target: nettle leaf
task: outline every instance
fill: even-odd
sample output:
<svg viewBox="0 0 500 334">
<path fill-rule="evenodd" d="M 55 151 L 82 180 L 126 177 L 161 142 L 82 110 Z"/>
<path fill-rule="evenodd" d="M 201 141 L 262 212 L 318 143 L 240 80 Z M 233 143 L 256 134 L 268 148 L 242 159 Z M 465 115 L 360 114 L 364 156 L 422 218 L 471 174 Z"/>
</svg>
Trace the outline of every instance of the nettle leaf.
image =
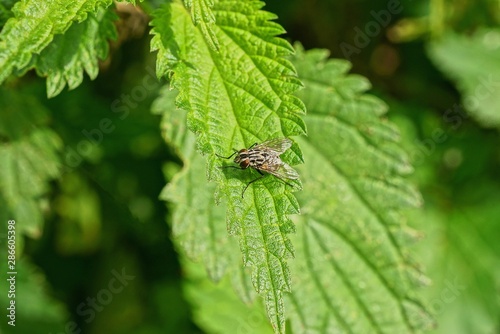
<svg viewBox="0 0 500 334">
<path fill-rule="evenodd" d="M 250 333 L 267 334 L 274 332 L 267 318 L 262 302 L 258 300 L 252 304 L 242 303 L 238 296 L 234 293 L 230 279 L 227 276 L 221 281 L 216 284 L 208 279 L 200 265 L 184 259 L 181 263 L 184 274 L 183 290 L 187 300 L 197 306 L 193 308 L 193 319 L 200 328 L 207 333 Z"/>
<path fill-rule="evenodd" d="M 19 235 L 26 234 L 35 237 L 40 236 L 43 222 L 42 211 L 43 196 L 48 189 L 50 181 L 60 176 L 60 160 L 59 153 L 62 149 L 62 142 L 55 132 L 46 126 L 49 120 L 46 110 L 35 100 L 8 90 L 0 89 L 0 203 L 2 220 L 13 219 L 17 220 L 16 231 Z M 23 238 L 17 238 L 18 242 Z"/>
<path fill-rule="evenodd" d="M 306 88 L 298 94 L 308 108 L 306 119 L 309 136 L 299 140 L 307 165 L 299 167 L 305 189 L 297 195 L 303 212 L 297 218 L 298 232 L 292 239 L 296 248 L 296 259 L 291 263 L 294 282 L 293 292 L 286 296 L 293 333 L 413 333 L 429 323 L 428 315 L 416 296 L 416 287 L 425 284 L 427 280 L 409 256 L 406 246 L 420 235 L 407 226 L 402 210 L 421 205 L 421 195 L 401 177 L 412 171 L 406 155 L 399 146 L 399 134 L 394 125 L 380 118 L 387 110 L 386 105 L 377 98 L 363 93 L 370 87 L 369 82 L 361 76 L 346 74 L 351 65 L 345 60 L 327 60 L 328 52 L 321 50 L 302 52 L 299 45 L 297 54 L 292 60 Z"/>
<path fill-rule="evenodd" d="M 250 185 L 242 199 L 242 191 L 248 182 L 259 176 L 251 170 L 242 171 L 217 168 L 226 163 L 215 155 L 227 156 L 232 153 L 234 148 L 239 149 L 272 138 L 295 136 L 305 132 L 305 125 L 301 117 L 305 109 L 301 101 L 292 95 L 301 85 L 290 62 L 284 58 L 294 51 L 286 41 L 275 36 L 284 32 L 278 24 L 269 21 L 276 16 L 260 10 L 262 3 L 257 1 L 218 1 L 212 6 L 216 22 L 213 29 L 219 43 L 219 52 L 214 51 L 206 41 L 199 27 L 195 26 L 187 9 L 179 1 L 169 4 L 158 11 L 153 22 L 152 50 L 158 50 L 157 71 L 159 75 L 171 75 L 172 85 L 180 91 L 176 105 L 188 112 L 187 122 L 190 129 L 197 134 L 198 150 L 207 155 L 206 161 L 208 178 L 217 182 L 216 199 L 225 198 L 227 207 L 226 219 L 229 233 L 238 236 L 244 264 L 254 268 L 252 280 L 256 291 L 265 296 L 269 317 L 277 332 L 284 332 L 284 307 L 282 293 L 290 290 L 290 276 L 286 258 L 293 256 L 293 249 L 287 234 L 294 231 L 294 226 L 287 216 L 298 212 L 298 204 L 292 193 L 293 189 L 271 176 Z M 300 149 L 295 144 L 284 157 L 291 166 L 302 161 Z"/>
<path fill-rule="evenodd" d="M 12 10 L 15 16 L 8 20 L 0 34 L 0 84 L 16 69 L 24 69 L 29 63 L 33 54 L 41 52 L 52 40 L 56 34 L 64 33 L 71 25 L 74 21 L 81 22 L 87 19 L 87 14 L 96 12 L 98 7 L 108 7 L 113 2 L 110 0 L 77 0 L 73 1 L 55 0 L 40 1 L 32 0 L 21 0 L 15 4 Z"/>
<path fill-rule="evenodd" d="M 456 82 L 457 87 L 463 95 L 462 104 L 478 122 L 487 127 L 500 127 L 500 83 L 499 79 L 500 75 L 500 29 L 490 29 L 484 28 L 479 30 L 471 36 L 460 35 L 449 32 L 439 39 L 432 42 L 428 49 L 430 57 L 441 70 L 450 78 Z M 450 121 L 455 122 L 460 115 L 449 116 Z"/>
<path fill-rule="evenodd" d="M 435 316 L 439 324 L 439 328 L 436 333 L 468 334 L 476 328 L 498 328 L 498 294 L 492 294 L 498 287 L 497 272 L 490 269 L 500 267 L 500 246 L 497 240 L 500 236 L 498 225 L 500 193 L 497 182 L 489 182 L 483 189 L 483 200 L 472 203 L 454 203 L 444 212 L 429 207 L 425 223 L 431 232 L 422 243 L 418 245 L 425 257 L 429 271 L 439 273 L 434 280 L 431 288 L 426 290 L 428 299 L 432 301 L 430 305 L 430 310 Z M 444 297 L 445 291 L 449 297 L 449 291 L 453 291 L 453 300 Z M 472 191 L 478 185 L 471 185 L 471 188 L 464 188 L 464 192 Z M 472 310 L 469 305 L 476 305 Z"/>
<path fill-rule="evenodd" d="M 89 14 L 86 20 L 78 24 L 74 24 L 63 34 L 56 35 L 52 41 L 40 54 L 33 57 L 31 67 L 35 67 L 38 75 L 47 77 L 47 93 L 48 97 L 53 97 L 59 94 L 67 84 L 70 90 L 79 86 L 83 80 L 83 70 L 87 73 L 91 79 L 95 79 L 98 74 L 98 59 L 106 59 L 109 50 L 108 39 L 117 39 L 117 33 L 113 22 L 117 17 L 114 12 L 100 8 L 96 14 Z"/>
<path fill-rule="evenodd" d="M 206 43 L 215 51 L 217 51 L 219 47 L 219 42 L 213 28 L 215 21 L 215 17 L 211 9 L 214 4 L 214 0 L 183 0 L 184 5 L 191 11 L 191 17 L 194 24 L 196 26 L 199 28 L 205 39 Z"/>
</svg>

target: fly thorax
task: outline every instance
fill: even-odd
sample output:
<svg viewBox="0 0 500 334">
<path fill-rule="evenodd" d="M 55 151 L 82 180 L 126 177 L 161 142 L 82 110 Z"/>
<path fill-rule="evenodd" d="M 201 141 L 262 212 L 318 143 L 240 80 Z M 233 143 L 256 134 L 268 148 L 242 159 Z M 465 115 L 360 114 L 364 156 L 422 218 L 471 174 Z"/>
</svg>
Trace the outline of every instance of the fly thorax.
<svg viewBox="0 0 500 334">
<path fill-rule="evenodd" d="M 271 156 L 269 153 L 261 150 L 250 150 L 249 153 L 250 165 L 253 166 L 259 166 L 263 165 L 266 161 L 268 161 Z"/>
</svg>

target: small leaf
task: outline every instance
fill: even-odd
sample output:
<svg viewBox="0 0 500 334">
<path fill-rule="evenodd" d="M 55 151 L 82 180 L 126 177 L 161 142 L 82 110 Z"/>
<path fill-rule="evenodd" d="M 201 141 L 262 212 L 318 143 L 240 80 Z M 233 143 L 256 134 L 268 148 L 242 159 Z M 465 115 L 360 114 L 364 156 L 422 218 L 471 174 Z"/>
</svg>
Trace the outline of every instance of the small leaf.
<svg viewBox="0 0 500 334">
<path fill-rule="evenodd" d="M 83 80 L 83 70 L 87 73 L 91 79 L 96 79 L 98 72 L 98 59 L 106 59 L 109 50 L 108 43 L 108 39 L 116 39 L 117 35 L 113 21 L 118 17 L 111 11 L 100 8 L 96 14 L 89 14 L 88 18 L 83 23 L 74 24 L 63 34 L 56 35 L 51 43 L 44 49 L 40 55 L 35 55 L 32 61 L 33 65 L 29 66 L 36 68 L 38 75 L 47 77 L 47 93 L 48 97 L 53 97 L 59 94 L 64 88 L 67 83 L 70 90 L 79 86 Z"/>
<path fill-rule="evenodd" d="M 31 0 L 21 0 L 15 4 L 12 10 L 15 16 L 8 20 L 0 34 L 0 83 L 2 83 L 13 70 L 25 68 L 29 63 L 33 54 L 41 52 L 52 40 L 56 34 L 64 33 L 71 25 L 74 21 L 81 22 L 87 19 L 88 13 L 95 13 L 98 7 L 106 7 L 113 3 L 109 0 L 78 0 L 69 2 L 54 0 L 39 1 Z"/>
<path fill-rule="evenodd" d="M 462 106 L 480 123 L 486 127 L 495 127 L 500 128 L 500 81 L 500 29 L 481 28 L 471 37 L 449 32 L 440 39 L 432 42 L 428 50 L 430 57 L 447 76 L 456 82 L 457 87 L 463 95 Z M 445 113 L 446 121 L 452 122 L 453 126 L 459 126 L 462 122 L 463 115 L 459 113 Z"/>
<path fill-rule="evenodd" d="M 62 143 L 59 137 L 45 125 L 48 121 L 47 112 L 36 101 L 11 91 L 0 89 L 0 149 L 0 199 L 2 210 L 0 210 L 3 219 L 18 219 L 17 231 L 19 235 L 27 234 L 35 237 L 40 236 L 43 222 L 41 208 L 42 197 L 47 191 L 50 180 L 57 178 L 60 173 L 60 162 L 59 153 L 62 148 Z M 19 242 L 23 238 L 17 238 Z"/>
</svg>

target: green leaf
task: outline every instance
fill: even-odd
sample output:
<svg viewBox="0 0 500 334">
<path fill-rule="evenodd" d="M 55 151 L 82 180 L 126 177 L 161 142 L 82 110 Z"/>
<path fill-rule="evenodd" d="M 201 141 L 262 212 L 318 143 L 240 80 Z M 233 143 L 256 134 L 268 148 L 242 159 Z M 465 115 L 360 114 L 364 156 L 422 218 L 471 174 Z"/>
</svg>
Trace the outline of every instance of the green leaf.
<svg viewBox="0 0 500 334">
<path fill-rule="evenodd" d="M 215 17 L 212 11 L 212 8 L 214 4 L 214 0 L 183 0 L 184 6 L 191 11 L 191 17 L 194 25 L 198 27 L 203 35 L 207 44 L 216 52 L 219 48 L 219 42 L 215 33 L 213 26 L 215 22 Z"/>
<path fill-rule="evenodd" d="M 87 19 L 88 13 L 95 13 L 98 7 L 106 7 L 113 3 L 109 0 L 78 0 L 74 1 L 50 0 L 45 1 L 25 0 L 21 0 L 15 4 L 12 10 L 15 16 L 8 20 L 0 34 L 0 84 L 16 69 L 22 69 L 28 65 L 31 59 L 33 54 L 41 52 L 52 40 L 56 34 L 64 33 L 71 25 L 74 21 L 81 22 Z"/>
<path fill-rule="evenodd" d="M 367 80 L 359 76 L 346 74 L 350 67 L 348 62 L 341 60 L 327 60 L 328 52 L 316 50 L 305 53 L 300 48 L 292 60 L 306 88 L 298 94 L 309 110 L 306 119 L 309 135 L 299 141 L 308 165 L 299 167 L 305 189 L 297 196 L 303 212 L 297 219 L 298 232 L 292 239 L 296 248 L 296 259 L 291 263 L 294 283 L 293 293 L 287 296 L 293 333 L 413 333 L 429 323 L 427 314 L 416 296 L 416 287 L 427 281 L 409 256 L 407 245 L 417 237 L 418 233 L 406 226 L 403 209 L 421 205 L 420 194 L 401 177 L 411 171 L 406 155 L 400 148 L 398 132 L 394 126 L 379 117 L 388 109 L 383 102 L 363 92 L 370 87 Z"/>
<path fill-rule="evenodd" d="M 429 232 L 427 237 L 419 245 L 421 254 L 425 254 L 428 270 L 436 273 L 432 287 L 427 292 L 426 296 L 430 303 L 430 310 L 440 323 L 436 333 L 447 333 L 466 334 L 477 329 L 485 333 L 498 327 L 499 304 L 498 295 L 491 292 L 498 289 L 498 272 L 496 268 L 500 268 L 500 246 L 497 241 L 500 236 L 497 222 L 500 215 L 499 199 L 500 189 L 497 183 L 489 181 L 486 185 L 484 179 L 478 183 L 461 188 L 461 195 L 470 196 L 480 195 L 481 201 L 467 201 L 457 196 L 456 201 L 446 207 L 446 212 L 431 206 L 427 207 L 425 226 Z"/>
<path fill-rule="evenodd" d="M 96 14 L 89 14 L 86 20 L 78 24 L 74 24 L 63 34 L 56 35 L 52 41 L 40 54 L 33 57 L 31 67 L 35 67 L 38 75 L 47 77 L 47 93 L 48 97 L 53 97 L 59 94 L 64 88 L 67 83 L 70 90 L 79 86 L 83 80 L 83 70 L 87 73 L 91 79 L 95 79 L 98 74 L 98 59 L 106 59 L 109 50 L 108 39 L 117 39 L 117 33 L 113 22 L 117 17 L 114 12 L 100 8 Z"/>
<path fill-rule="evenodd" d="M 46 126 L 49 120 L 46 110 L 35 100 L 8 90 L 0 89 L 0 151 L 0 201 L 2 209 L 0 213 L 2 220 L 11 219 L 18 221 L 16 233 L 20 236 L 26 234 L 36 237 L 40 235 L 43 221 L 42 214 L 42 197 L 48 189 L 50 180 L 57 178 L 60 173 L 60 160 L 59 153 L 62 148 L 62 142 L 55 132 Z M 16 241 L 22 241 L 21 236 Z"/>
<path fill-rule="evenodd" d="M 240 149 L 271 138 L 288 137 L 305 133 L 305 126 L 301 118 L 305 109 L 301 101 L 292 95 L 301 86 L 291 62 L 283 58 L 294 51 L 287 42 L 274 36 L 283 33 L 282 27 L 268 20 L 275 19 L 274 15 L 260 10 L 262 3 L 257 1 L 240 2 L 234 1 L 218 1 L 212 9 L 217 23 L 213 27 L 220 44 L 219 52 L 215 52 L 207 43 L 199 27 L 194 25 L 186 8 L 177 2 L 168 5 L 157 12 L 153 24 L 152 50 L 158 50 L 157 71 L 158 75 L 172 74 L 172 85 L 180 91 L 176 105 L 188 112 L 187 121 L 189 128 L 197 134 L 197 147 L 203 153 L 208 154 L 207 163 L 208 179 L 217 181 L 216 199 L 225 198 L 227 207 L 226 219 L 230 235 L 238 235 L 244 264 L 254 268 L 252 280 L 255 289 L 266 298 L 266 306 L 272 323 L 277 332 L 284 333 L 284 307 L 282 293 L 290 290 L 290 276 L 286 259 L 293 256 L 293 249 L 287 234 L 294 231 L 294 226 L 287 216 L 298 212 L 298 204 L 289 187 L 273 177 L 268 177 L 251 185 L 242 199 L 242 191 L 248 182 L 259 176 L 253 171 L 222 170 L 217 167 L 225 163 L 215 155 L 227 156 L 236 148 Z M 298 146 L 294 145 L 284 158 L 291 165 L 301 162 L 302 158 Z"/>
<path fill-rule="evenodd" d="M 242 303 L 236 295 L 231 287 L 231 283 L 229 278 L 225 277 L 222 281 L 215 284 L 209 280 L 203 272 L 201 265 L 184 260 L 182 263 L 183 270 L 186 278 L 183 285 L 183 289 L 187 299 L 196 306 L 193 311 L 193 317 L 195 322 L 207 333 L 254 333 L 265 334 L 274 333 L 270 325 L 261 302 L 256 302 L 251 305 Z"/>
<path fill-rule="evenodd" d="M 456 82 L 457 87 L 463 96 L 462 105 L 478 122 L 487 127 L 500 127 L 500 94 L 498 94 L 500 86 L 500 29 L 490 29 L 484 28 L 478 30 L 473 36 L 460 35 L 449 32 L 440 39 L 432 42 L 428 50 L 431 58 L 440 69 L 450 78 Z M 451 117 L 460 117 L 463 115 L 447 115 Z"/>
</svg>

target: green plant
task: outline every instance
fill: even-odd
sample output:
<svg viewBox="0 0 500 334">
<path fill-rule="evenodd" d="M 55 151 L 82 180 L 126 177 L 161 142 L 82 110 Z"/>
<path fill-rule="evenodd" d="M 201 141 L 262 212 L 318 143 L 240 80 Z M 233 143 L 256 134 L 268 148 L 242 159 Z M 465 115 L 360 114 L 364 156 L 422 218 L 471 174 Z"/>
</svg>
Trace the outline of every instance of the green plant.
<svg viewBox="0 0 500 334">
<path fill-rule="evenodd" d="M 327 50 L 304 50 L 300 43 L 293 46 L 280 36 L 285 32 L 261 1 L 189 0 L 167 2 L 156 8 L 154 0 L 143 5 L 152 14 L 151 51 L 156 53 L 156 76 L 168 80 L 153 103 L 151 112 L 160 116 L 163 139 L 182 161 L 181 171 L 170 161 L 163 170 L 168 182 L 160 197 L 168 203 L 171 231 L 185 274 L 182 280 L 187 299 L 194 307 L 195 324 L 209 332 L 246 332 L 412 333 L 431 328 L 434 322 L 424 306 L 417 288 L 429 283 L 409 249 L 421 234 L 407 224 L 408 212 L 422 204 L 421 195 L 406 178 L 414 170 L 400 142 L 400 130 L 384 116 L 389 108 L 381 99 L 367 93 L 371 87 L 369 81 L 360 75 L 348 74 L 351 65 L 347 61 L 330 59 Z M 98 59 L 105 59 L 109 52 L 108 41 L 117 38 L 113 1 L 40 2 L 26 0 L 0 3 L 0 22 L 4 24 L 0 37 L 0 107 L 0 220 L 19 219 L 17 234 L 37 238 L 43 231 L 44 215 L 58 206 L 61 216 L 78 221 L 61 206 L 47 205 L 54 180 L 61 182 L 58 193 L 67 207 L 78 207 L 77 202 L 93 203 L 91 216 L 99 211 L 98 195 L 82 184 L 82 176 L 69 177 L 79 166 L 69 166 L 63 153 L 65 130 L 55 131 L 45 102 L 29 97 L 31 87 L 17 77 L 34 70 L 46 80 L 46 94 L 50 99 L 82 85 L 85 71 L 92 80 L 98 76 Z M 295 144 L 281 158 L 299 171 L 300 180 L 291 187 L 270 176 L 251 184 L 243 197 L 242 189 L 259 174 L 251 170 L 240 171 L 218 168 L 227 163 L 219 158 L 257 142 L 280 137 L 292 138 Z M 430 47 L 430 53 L 443 68 L 463 83 L 466 95 L 477 86 L 472 74 L 456 70 L 471 62 L 464 57 L 445 65 L 449 50 L 461 49 L 464 45 L 452 37 Z M 47 318 L 59 325 L 64 321 L 57 302 L 43 298 L 39 302 L 52 305 L 49 309 L 37 308 L 33 318 Z M 490 95 L 491 101 L 475 110 L 479 119 L 498 127 L 496 113 L 484 116 L 496 99 Z M 84 160 L 98 159 L 103 152 L 100 141 Z M 68 204 L 74 188 L 81 189 L 81 197 Z M 91 100 L 84 89 L 79 102 Z M 18 250 L 22 250 L 23 239 L 18 238 Z M 238 321 L 224 315 L 230 311 Z M 103 128 L 120 127 L 114 123 Z"/>
</svg>

